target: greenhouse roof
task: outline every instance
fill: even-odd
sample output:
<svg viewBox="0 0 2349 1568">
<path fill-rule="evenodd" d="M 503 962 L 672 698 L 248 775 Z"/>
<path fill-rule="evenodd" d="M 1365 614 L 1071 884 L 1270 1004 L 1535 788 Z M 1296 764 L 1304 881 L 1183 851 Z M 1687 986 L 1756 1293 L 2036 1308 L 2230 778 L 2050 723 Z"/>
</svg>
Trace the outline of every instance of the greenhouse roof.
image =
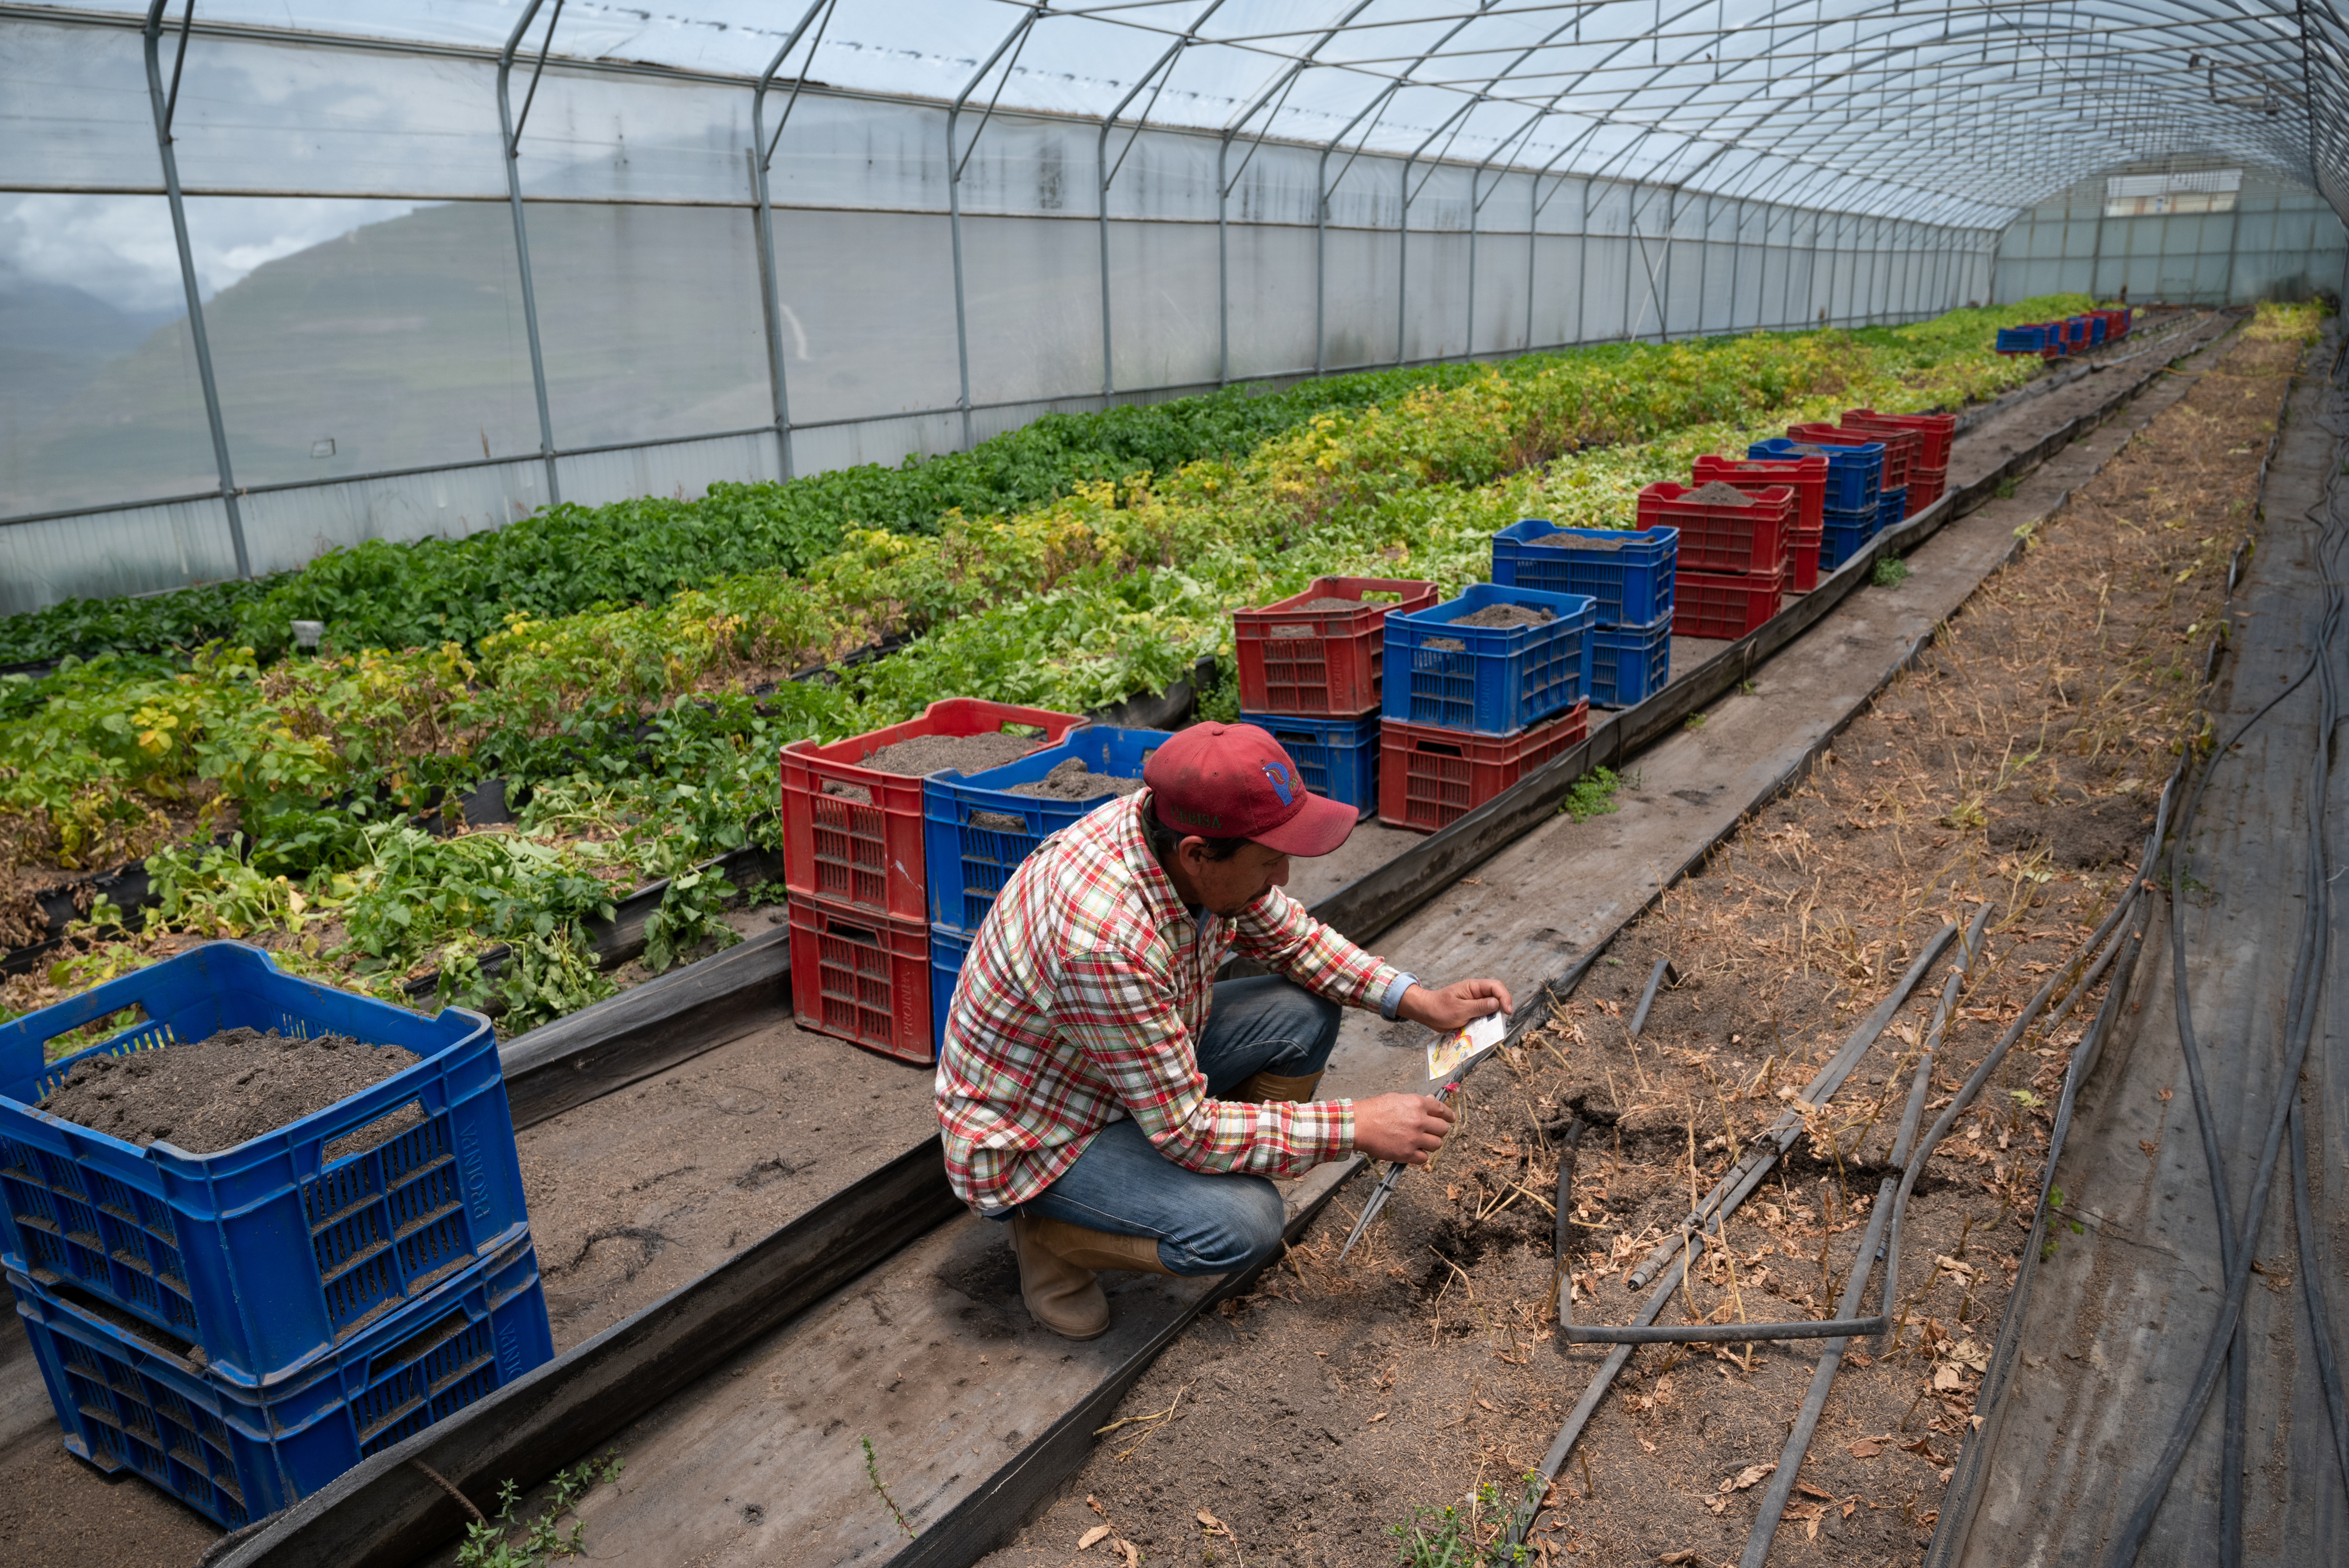
<svg viewBox="0 0 2349 1568">
<path fill-rule="evenodd" d="M 1336 160 L 1359 152 L 1658 182 L 1711 193 L 1988 227 L 2094 172 L 2154 160 L 2212 160 L 2261 168 L 2314 187 L 2343 211 L 2343 115 L 2349 31 L 2332 5 L 2152 0 L 1920 5 L 1909 0 L 711 0 L 644 8 L 579 0 L 419 0 L 320 5 L 314 0 L 205 0 L 193 28 L 378 42 L 414 48 L 515 55 L 517 65 L 645 68 L 959 104 L 974 127 L 989 112 L 1031 112 L 1320 146 Z M 67 5 L 46 12 L 145 22 L 122 7 Z"/>
</svg>

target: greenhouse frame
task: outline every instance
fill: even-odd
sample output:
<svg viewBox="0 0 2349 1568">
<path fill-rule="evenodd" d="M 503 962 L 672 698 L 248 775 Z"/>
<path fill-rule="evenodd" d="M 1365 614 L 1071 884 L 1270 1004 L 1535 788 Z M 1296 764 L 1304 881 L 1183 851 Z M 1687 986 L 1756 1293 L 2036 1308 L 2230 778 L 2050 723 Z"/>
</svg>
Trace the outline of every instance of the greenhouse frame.
<svg viewBox="0 0 2349 1568">
<path fill-rule="evenodd" d="M 0 283 L 29 279 L 0 397 L 0 612 L 289 569 L 337 544 L 469 534 L 560 500 L 592 504 L 956 450 L 1047 413 L 1332 372 L 1628 339 L 1910 322 L 1962 304 L 2069 289 L 2214 304 L 2337 290 L 2343 274 L 2340 67 L 2349 34 L 2331 5 L 1787 4 L 1482 0 L 827 0 L 653 12 L 556 0 L 333 8 L 154 3 L 144 14 L 94 6 L 0 6 Z M 112 309 L 103 353 L 39 292 L 119 275 L 135 308 Z"/>
</svg>

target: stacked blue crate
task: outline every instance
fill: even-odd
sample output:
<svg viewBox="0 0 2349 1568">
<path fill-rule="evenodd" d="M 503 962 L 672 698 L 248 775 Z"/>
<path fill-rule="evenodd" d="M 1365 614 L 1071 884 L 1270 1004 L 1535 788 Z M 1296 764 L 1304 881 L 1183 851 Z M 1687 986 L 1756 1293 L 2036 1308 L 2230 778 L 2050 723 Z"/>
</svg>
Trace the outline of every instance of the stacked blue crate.
<svg viewBox="0 0 2349 1568">
<path fill-rule="evenodd" d="M 360 1460 L 543 1364 L 553 1353 L 494 1037 L 486 1017 L 453 1007 L 432 1018 L 283 974 L 266 953 L 242 944 L 214 942 L 0 1026 L 0 1260 L 70 1448 L 103 1469 L 130 1468 L 229 1529 L 293 1502 Z M 140 1148 L 37 1109 L 80 1062 L 202 1039 L 236 1026 L 399 1047 L 421 1059 L 367 1089 L 228 1150 L 199 1155 L 160 1141 Z M 50 1064 L 46 1043 L 134 1006 L 144 1019 L 111 1037 Z"/>
<path fill-rule="evenodd" d="M 1589 596 L 1594 603 L 1594 623 L 1589 634 L 1589 700 L 1595 707 L 1631 707 L 1661 688 L 1668 682 L 1678 531 L 1666 526 L 1636 531 L 1561 528 L 1544 520 L 1528 519 L 1496 532 L 1492 544 L 1492 583 Z"/>
</svg>

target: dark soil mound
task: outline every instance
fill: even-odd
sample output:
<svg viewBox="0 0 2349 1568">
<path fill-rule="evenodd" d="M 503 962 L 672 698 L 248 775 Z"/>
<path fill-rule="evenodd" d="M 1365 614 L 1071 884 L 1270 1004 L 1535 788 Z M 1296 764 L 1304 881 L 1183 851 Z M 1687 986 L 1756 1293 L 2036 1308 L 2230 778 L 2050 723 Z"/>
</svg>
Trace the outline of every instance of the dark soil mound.
<svg viewBox="0 0 2349 1568">
<path fill-rule="evenodd" d="M 1682 500 L 1707 505 L 1719 505 L 1746 507 L 1753 504 L 1752 498 L 1736 487 L 1719 480 L 1710 481 L 1685 495 Z"/>
<path fill-rule="evenodd" d="M 1556 619 L 1555 614 L 1547 608 L 1509 603 L 1495 603 L 1468 614 L 1454 618 L 1453 624 L 1483 628 L 1508 628 L 1546 624 Z"/>
<path fill-rule="evenodd" d="M 234 1027 L 200 1041 L 87 1059 L 41 1103 L 43 1110 L 140 1147 L 164 1140 L 198 1155 L 224 1150 L 339 1102 L 420 1060 L 400 1047 L 372 1046 L 343 1035 L 298 1038 Z M 409 1107 L 329 1146 L 329 1159 L 373 1147 L 417 1123 L 417 1112 Z"/>
<path fill-rule="evenodd" d="M 861 766 L 900 776 L 919 777 L 950 768 L 970 775 L 1024 757 L 1042 744 L 1041 735 L 997 732 L 967 737 L 936 736 L 917 737 L 878 748 L 861 758 Z M 872 804 L 870 791 L 857 785 L 827 780 L 823 792 L 860 804 Z"/>
<path fill-rule="evenodd" d="M 1013 786 L 1006 792 L 1042 799 L 1073 801 L 1089 800 L 1112 794 L 1126 797 L 1144 788 L 1142 779 L 1092 774 L 1081 758 L 1071 758 L 1055 766 L 1041 780 Z"/>
<path fill-rule="evenodd" d="M 2085 870 L 2133 862 L 2140 856 L 2153 817 L 2133 796 L 2064 803 L 2042 803 L 2027 798 L 1995 802 L 1985 835 L 1992 849 L 2029 852 L 2046 847 L 2058 866 Z"/>
</svg>

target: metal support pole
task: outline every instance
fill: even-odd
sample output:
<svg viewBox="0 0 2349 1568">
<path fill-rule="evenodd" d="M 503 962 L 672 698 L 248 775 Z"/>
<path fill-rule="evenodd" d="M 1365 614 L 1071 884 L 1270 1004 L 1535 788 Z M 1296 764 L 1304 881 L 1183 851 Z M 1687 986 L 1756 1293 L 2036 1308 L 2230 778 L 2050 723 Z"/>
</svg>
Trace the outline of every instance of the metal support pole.
<svg viewBox="0 0 2349 1568">
<path fill-rule="evenodd" d="M 1398 292 L 1396 315 L 1397 335 L 1395 364 L 1399 367 L 1403 364 L 1406 355 L 1408 289 L 1408 217 L 1412 196 L 1410 175 L 1413 157 L 1407 157 L 1402 166 L 1399 191 L 1401 208 L 1398 234 Z"/>
<path fill-rule="evenodd" d="M 534 293 L 518 163 L 518 137 L 511 109 L 509 85 L 512 64 L 522 40 L 543 0 L 526 0 L 522 15 L 502 51 L 496 80 L 511 213 L 513 225 L 524 319 L 530 354 L 541 438 L 541 453 L 548 485 L 548 505 L 560 504 L 561 498 L 541 336 L 535 308 Z M 552 19 L 547 44 L 551 48 Z"/>
<path fill-rule="evenodd" d="M 2220 304 L 2231 304 L 2234 299 L 2236 272 L 2241 213 L 2241 200 L 2239 192 L 2232 212 L 2230 233 L 2226 277 Z"/>
<path fill-rule="evenodd" d="M 1219 142 L 1216 176 L 1217 200 L 1216 220 L 1219 347 L 1218 361 L 1218 387 L 1229 385 L 1230 377 L 1229 354 L 1229 283 L 1227 226 L 1227 212 L 1229 191 L 1226 174 L 1228 150 L 1233 135 L 1227 132 Z"/>
<path fill-rule="evenodd" d="M 1702 202 L 1699 245 L 1700 271 L 1695 315 L 1695 335 L 1701 338 L 1707 333 L 1706 313 L 1709 297 L 1709 277 L 1712 243 L 1711 232 L 1714 201 L 1709 193 L 1702 196 Z M 1667 270 L 1664 279 L 1669 289 L 1670 275 Z"/>
<path fill-rule="evenodd" d="M 971 94 L 1008 50 L 1021 40 L 1044 12 L 1040 8 L 1027 11 L 974 73 L 953 101 L 946 123 L 946 160 L 948 178 L 949 220 L 959 382 L 957 404 L 961 427 L 961 445 L 966 450 L 975 443 L 971 403 L 967 301 L 959 197 L 963 160 L 956 156 L 955 135 L 959 115 Z M 984 116 L 978 132 L 974 134 L 973 146 L 984 129 Z"/>
<path fill-rule="evenodd" d="M 2104 237 L 2108 221 L 2100 202 L 2093 240 L 2088 285 L 2085 291 L 2091 298 L 2092 304 L 2101 296 L 2098 285 Z"/>
<path fill-rule="evenodd" d="M 1735 201 L 1736 215 L 1733 222 L 1732 271 L 1727 331 L 1733 335 L 1738 330 L 1736 324 L 1742 276 L 1743 233 L 1746 217 L 1746 204 L 1742 197 Z"/>
<path fill-rule="evenodd" d="M 160 68 L 160 43 L 166 0 L 151 0 L 144 32 L 144 51 L 151 108 L 187 306 L 192 349 L 197 364 L 237 577 L 249 579 L 253 574 L 213 367 L 176 160 L 171 120 L 175 103 L 168 105 Z M 188 45 L 184 36 L 181 46 L 183 57 Z"/>
<path fill-rule="evenodd" d="M 760 77 L 753 93 L 752 144 L 749 150 L 762 297 L 761 301 L 770 372 L 771 407 L 779 450 L 781 477 L 787 480 L 795 476 L 784 356 L 781 332 L 779 268 L 774 242 L 769 177 L 771 145 L 763 126 L 764 99 L 785 59 L 823 6 L 837 0 L 812 0 Z M 792 95 L 794 102 L 799 89 L 795 81 Z"/>
<path fill-rule="evenodd" d="M 1528 232 L 1526 289 L 1526 325 L 1522 346 L 1524 352 L 1531 352 L 1535 339 L 1535 289 L 1537 272 L 1538 205 L 1537 201 L 1538 180 L 1535 178 L 1528 182 Z"/>
<path fill-rule="evenodd" d="M 1113 166 L 1107 158 L 1107 140 L 1111 129 L 1136 97 L 1164 70 L 1170 78 L 1174 64 L 1203 26 L 1220 9 L 1225 0 L 1213 0 L 1175 41 L 1170 45 L 1102 119 L 1098 135 L 1097 165 L 1100 170 L 1098 210 L 1102 325 L 1102 388 L 1105 398 L 1114 394 L 1112 350 L 1112 291 L 1107 205 L 1116 173 L 1140 137 L 1142 124 L 1164 85 L 1162 80 L 1138 119 L 1126 150 Z"/>
</svg>

